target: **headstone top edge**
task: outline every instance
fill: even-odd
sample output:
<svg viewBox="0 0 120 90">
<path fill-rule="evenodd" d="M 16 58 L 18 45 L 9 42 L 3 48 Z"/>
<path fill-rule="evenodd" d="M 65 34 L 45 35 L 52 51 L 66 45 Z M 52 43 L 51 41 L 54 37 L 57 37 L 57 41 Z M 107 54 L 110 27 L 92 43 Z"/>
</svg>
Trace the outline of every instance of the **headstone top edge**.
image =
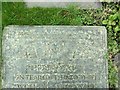
<svg viewBox="0 0 120 90">
<path fill-rule="evenodd" d="M 48 1 L 44 0 L 33 0 L 35 1 L 31 0 L 25 0 L 23 1 L 30 2 L 99 2 L 101 0 L 46 0 Z"/>
<path fill-rule="evenodd" d="M 15 31 L 15 29 L 14 28 L 41 28 L 41 27 L 44 27 L 47 28 L 50 27 L 50 28 L 70 28 L 73 27 L 73 28 L 86 28 L 87 29 L 87 28 L 96 28 L 96 30 L 98 30 L 103 32 L 105 32 L 105 35 L 106 35 L 107 31 L 106 29 L 105 26 L 76 26 L 75 24 L 74 26 L 71 25 L 40 25 L 40 26 L 39 25 L 32 25 L 31 27 L 30 25 L 8 25 L 8 26 L 4 27 L 4 29 L 3 29 L 3 37 L 5 35 L 5 33 L 7 33 L 7 32 Z M 94 29 L 90 29 L 90 30 L 94 30 Z M 13 29 L 12 28 L 13 28 Z M 106 36 L 105 37 L 106 37 Z"/>
<path fill-rule="evenodd" d="M 85 26 L 73 25 L 9 25 L 3 28 L 16 27 L 26 27 L 24 26 L 29 27 L 104 27 L 105 29 L 105 26 Z"/>
</svg>

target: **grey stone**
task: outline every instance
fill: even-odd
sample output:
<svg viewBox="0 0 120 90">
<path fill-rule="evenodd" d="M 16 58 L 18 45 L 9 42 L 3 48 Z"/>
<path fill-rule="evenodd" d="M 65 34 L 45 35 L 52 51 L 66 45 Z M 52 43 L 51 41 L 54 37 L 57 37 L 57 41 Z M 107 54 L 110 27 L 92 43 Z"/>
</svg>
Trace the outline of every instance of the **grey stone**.
<svg viewBox="0 0 120 90">
<path fill-rule="evenodd" d="M 88 9 L 93 8 L 91 9 L 101 8 L 102 6 L 103 5 L 99 2 L 98 1 L 100 0 L 91 0 L 93 1 L 85 0 L 44 0 L 38 1 L 40 0 L 33 0 L 35 1 L 31 0 L 24 0 L 25 4 L 26 2 L 27 7 L 31 8 L 34 7 L 56 7 L 65 8 L 71 5 L 73 5 L 77 6 L 81 8 Z"/>
<path fill-rule="evenodd" d="M 113 59 L 116 65 L 119 66 L 120 66 L 120 53 L 119 53 L 116 55 L 115 56 Z"/>
<path fill-rule="evenodd" d="M 15 25 L 17 26 L 9 26 L 4 29 L 3 37 L 3 41 L 2 52 L 4 63 L 4 67 L 2 73 L 3 80 L 2 81 L 2 86 L 5 88 L 108 88 L 108 62 L 105 57 L 107 50 L 107 35 L 105 27 L 101 26 L 19 26 Z"/>
<path fill-rule="evenodd" d="M 118 71 L 118 76 L 117 74 L 118 78 L 118 87 L 120 90 L 120 53 L 119 53 L 117 54 L 116 54 L 114 58 L 113 57 L 114 62 L 117 67 Z"/>
</svg>

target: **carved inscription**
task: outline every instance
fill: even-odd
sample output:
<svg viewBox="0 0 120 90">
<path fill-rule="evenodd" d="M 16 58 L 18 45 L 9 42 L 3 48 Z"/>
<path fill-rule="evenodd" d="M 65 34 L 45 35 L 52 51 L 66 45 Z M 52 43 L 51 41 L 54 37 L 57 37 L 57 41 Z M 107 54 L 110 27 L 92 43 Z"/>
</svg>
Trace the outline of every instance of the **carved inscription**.
<svg viewBox="0 0 120 90">
<path fill-rule="evenodd" d="M 45 64 L 30 64 L 26 66 L 27 70 L 27 71 L 31 71 L 42 72 L 47 72 L 45 73 L 50 72 L 48 73 L 52 72 L 55 73 L 60 72 L 60 71 L 64 73 L 67 72 L 74 72 L 72 73 L 76 72 L 77 68 L 76 70 L 76 65 L 72 64 L 63 64 L 60 63 L 56 64 L 47 64 L 49 65 Z"/>
<path fill-rule="evenodd" d="M 74 80 L 91 80 L 89 79 L 94 80 L 95 80 L 96 77 L 95 74 L 85 75 L 87 74 L 80 74 L 82 75 L 78 74 L 79 75 L 75 74 L 66 75 L 62 74 L 64 75 L 60 74 L 51 74 L 53 75 L 47 74 L 24 74 L 26 75 L 20 74 L 18 74 L 14 76 L 15 81 L 24 81 L 22 80 L 30 81 L 43 80 L 64 80 L 62 81 L 67 80 L 71 80 L 69 81 Z"/>
<path fill-rule="evenodd" d="M 94 88 L 95 86 L 95 84 L 87 82 L 82 82 L 80 83 L 67 83 L 55 84 L 54 87 L 57 88 Z M 42 88 L 40 87 L 38 87 L 40 86 L 36 84 L 38 83 L 21 83 L 23 84 L 19 83 L 15 83 L 11 86 L 14 86 L 11 88 Z M 44 88 L 46 88 L 47 85 L 49 85 L 44 82 L 41 83 L 43 84 L 42 87 Z"/>
</svg>

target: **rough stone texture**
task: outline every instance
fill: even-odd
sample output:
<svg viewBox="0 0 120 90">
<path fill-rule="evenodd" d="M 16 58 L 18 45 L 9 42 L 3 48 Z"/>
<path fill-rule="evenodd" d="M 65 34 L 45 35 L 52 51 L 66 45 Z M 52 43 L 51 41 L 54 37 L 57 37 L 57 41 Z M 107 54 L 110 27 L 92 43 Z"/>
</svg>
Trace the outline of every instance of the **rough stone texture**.
<svg viewBox="0 0 120 90">
<path fill-rule="evenodd" d="M 120 66 L 120 53 L 118 53 L 113 59 L 116 65 L 119 66 Z"/>
<path fill-rule="evenodd" d="M 100 0 L 91 0 L 93 1 L 87 0 L 33 0 L 35 1 L 31 0 L 24 0 L 24 2 L 26 2 L 27 7 L 31 8 L 34 7 L 58 7 L 65 8 L 69 6 L 69 5 L 73 5 L 77 6 L 81 8 L 88 9 L 93 8 L 91 9 L 101 8 L 102 6 L 102 4 L 98 1 Z"/>
<path fill-rule="evenodd" d="M 107 42 L 106 31 L 105 27 L 99 26 L 9 26 L 4 29 L 2 52 L 4 63 L 3 76 L 3 80 L 2 84 L 4 88 L 58 88 L 107 88 L 108 86 L 108 63 L 105 57 L 107 50 Z"/>
<path fill-rule="evenodd" d="M 120 90 L 120 53 L 118 53 L 113 59 L 116 66 L 117 66 L 118 70 L 118 80 L 119 78 L 118 83 L 118 87 Z"/>
</svg>

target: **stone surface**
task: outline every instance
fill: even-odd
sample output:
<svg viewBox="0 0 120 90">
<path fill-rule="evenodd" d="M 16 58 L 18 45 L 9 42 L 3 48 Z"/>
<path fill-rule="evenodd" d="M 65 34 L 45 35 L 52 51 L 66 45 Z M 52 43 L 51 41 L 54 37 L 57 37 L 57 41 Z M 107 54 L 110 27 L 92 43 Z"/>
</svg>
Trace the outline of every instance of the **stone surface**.
<svg viewBox="0 0 120 90">
<path fill-rule="evenodd" d="M 99 26 L 9 26 L 4 29 L 3 40 L 2 52 L 4 63 L 4 68 L 2 72 L 3 74 L 3 79 L 2 84 L 4 88 L 107 88 L 108 86 L 108 63 L 105 57 L 107 50 L 107 42 L 106 31 L 105 27 Z"/>
<path fill-rule="evenodd" d="M 117 65 L 118 69 L 118 77 L 119 79 L 118 84 L 119 90 L 120 88 L 120 53 L 118 53 L 113 60 L 114 60 L 116 65 Z"/>
<path fill-rule="evenodd" d="M 58 7 L 65 8 L 69 6 L 69 5 L 73 5 L 77 6 L 81 8 L 89 9 L 92 8 L 92 9 L 101 8 L 102 6 L 102 4 L 98 1 L 100 0 L 90 0 L 92 1 L 86 0 L 33 0 L 35 1 L 31 0 L 24 0 L 24 2 L 26 2 L 27 7 L 31 8 L 34 7 Z"/>
<path fill-rule="evenodd" d="M 112 59 L 114 60 L 116 65 L 119 66 L 120 66 L 120 53 L 119 53 Z"/>
</svg>

